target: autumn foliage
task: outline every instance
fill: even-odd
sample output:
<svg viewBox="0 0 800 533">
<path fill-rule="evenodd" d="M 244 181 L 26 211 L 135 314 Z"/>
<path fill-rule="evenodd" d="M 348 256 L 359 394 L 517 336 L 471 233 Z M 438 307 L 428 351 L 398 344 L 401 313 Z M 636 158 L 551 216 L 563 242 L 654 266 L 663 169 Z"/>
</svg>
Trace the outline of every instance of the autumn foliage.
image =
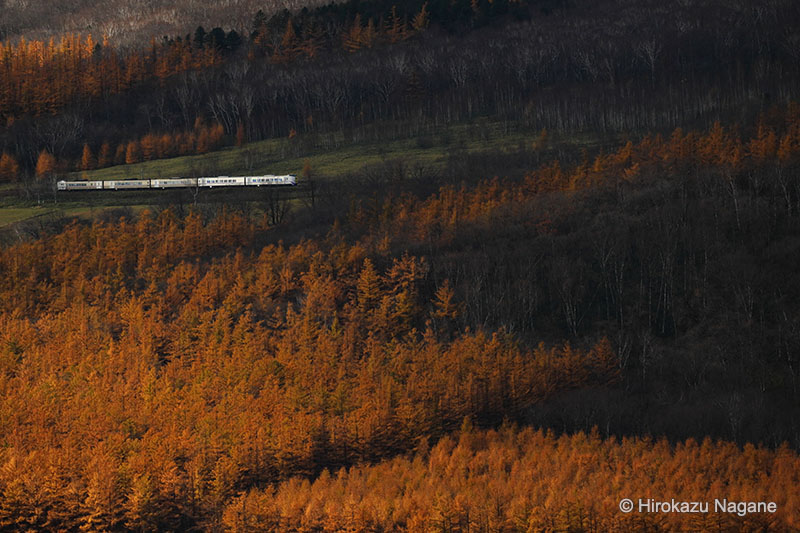
<svg viewBox="0 0 800 533">
<path fill-rule="evenodd" d="M 0 392 L 3 396 L 0 463 L 0 525 L 12 527 L 116 529 L 124 526 L 161 529 L 196 523 L 213 525 L 219 511 L 240 487 L 366 460 L 377 460 L 415 447 L 426 438 L 452 430 L 466 416 L 485 421 L 513 414 L 559 390 L 615 382 L 619 366 L 607 340 L 583 350 L 563 345 L 525 350 L 507 333 L 461 332 L 450 341 L 425 324 L 434 317 L 442 320 L 459 311 L 445 287 L 431 293 L 424 258 L 371 256 L 366 249 L 339 241 L 325 246 L 309 242 L 289 247 L 270 245 L 258 251 L 247 251 L 265 226 L 228 213 L 204 223 L 196 213 L 180 221 L 166 210 L 159 215 L 87 225 L 72 224 L 59 234 L 9 248 L 0 253 L 0 347 Z"/>
<path fill-rule="evenodd" d="M 22 116 L 54 114 L 69 105 L 78 102 L 89 102 L 127 91 L 143 82 L 163 83 L 168 78 L 182 72 L 207 69 L 222 64 L 225 43 L 214 41 L 213 31 L 198 42 L 187 39 L 171 39 L 161 43 L 151 40 L 150 46 L 131 50 L 118 50 L 107 36 L 98 41 L 95 35 L 70 34 L 44 41 L 21 39 L 17 42 L 0 42 L 0 121 L 10 124 Z M 266 54 L 273 63 L 285 64 L 303 57 L 312 58 L 325 43 L 327 47 L 342 47 L 348 51 L 371 47 L 380 42 L 395 43 L 425 29 L 430 14 L 424 5 L 410 23 L 398 15 L 394 7 L 386 24 L 376 18 L 362 21 L 360 14 L 356 15 L 340 44 L 329 35 L 323 33 L 320 22 L 309 21 L 297 31 L 301 21 L 289 18 L 279 42 L 272 42 L 266 25 L 255 27 L 249 57 L 256 58 Z M 225 33 L 220 30 L 221 38 L 226 39 Z"/>
<path fill-rule="evenodd" d="M 511 532 L 544 531 L 633 532 L 642 531 L 786 531 L 800 528 L 800 456 L 786 447 L 773 450 L 748 445 L 741 449 L 732 443 L 690 440 L 672 445 L 666 441 L 646 438 L 602 439 L 595 433 L 556 436 L 552 433 L 508 426 L 496 431 L 475 431 L 467 422 L 459 433 L 444 438 L 429 449 L 424 445 L 417 453 L 376 464 L 322 473 L 314 482 L 295 478 L 264 490 L 253 490 L 235 497 L 224 511 L 223 522 L 229 532 L 267 531 L 507 531 Z M 710 513 L 621 513 L 618 504 L 623 497 L 647 499 L 710 502 Z M 741 515 L 713 511 L 715 498 L 737 501 L 775 502 L 778 512 Z"/>
<path fill-rule="evenodd" d="M 77 170 L 90 170 L 94 168 L 103 168 L 115 165 L 134 164 L 139 162 L 185 155 L 203 154 L 220 148 L 225 142 L 224 128 L 219 124 L 205 124 L 199 120 L 192 130 L 159 133 L 153 132 L 147 134 L 140 138 L 119 144 L 116 149 L 116 156 L 112 155 L 111 147 L 108 143 L 104 143 L 98 148 L 99 154 L 96 160 L 93 155 L 92 149 L 88 144 L 84 146 L 81 158 L 74 165 Z"/>
<path fill-rule="evenodd" d="M 331 530 L 553 530 L 790 529 L 798 527 L 798 457 L 793 451 L 707 441 L 672 444 L 641 438 L 619 440 L 579 434 L 559 437 L 528 429 L 479 432 L 468 425 L 498 425 L 503 418 L 522 421 L 532 407 L 565 391 L 618 384 L 621 362 L 610 341 L 602 336 L 573 343 L 526 344 L 504 329 L 460 327 L 464 293 L 454 290 L 454 281 L 435 277 L 421 245 L 453 244 L 480 223 L 496 227 L 508 217 L 526 221 L 525 232 L 557 232 L 546 219 L 531 218 L 528 202 L 555 192 L 576 194 L 589 188 L 624 196 L 651 175 L 721 184 L 736 194 L 746 189 L 750 169 L 770 169 L 776 206 L 796 214 L 799 190 L 786 176 L 800 152 L 800 116 L 792 106 L 779 126 L 762 125 L 748 141 L 718 125 L 705 134 L 674 132 L 667 141 L 655 135 L 567 169 L 554 162 L 513 185 L 490 179 L 473 189 L 446 187 L 426 200 L 405 196 L 377 205 L 355 204 L 346 221 L 352 239 L 336 225 L 326 236 L 289 245 L 271 243 L 273 230 L 265 220 L 223 210 L 214 217 L 192 212 L 180 218 L 171 210 L 87 223 L 75 221 L 56 233 L 5 247 L 0 257 L 0 528 L 51 530 Z M 622 516 L 616 508 L 620 495 L 777 501 L 781 512 L 773 516 Z M 115 157 L 157 153 L 164 137 L 153 136 L 115 150 Z M 42 152 L 42 176 L 52 172 L 52 155 Z M 111 157 L 110 145 L 100 148 L 101 159 Z"/>
<path fill-rule="evenodd" d="M 361 203 L 352 214 L 353 222 L 371 227 L 375 232 L 385 232 L 391 227 L 391 234 L 423 241 L 433 239 L 443 243 L 453 238 L 466 224 L 498 222 L 491 217 L 516 217 L 528 210 L 527 202 L 550 193 L 560 192 L 571 193 L 592 188 L 610 190 L 621 197 L 635 189 L 637 184 L 659 176 L 678 181 L 689 180 L 711 187 L 721 176 L 733 195 L 739 187 L 771 185 L 782 198 L 783 207 L 789 215 L 800 210 L 800 191 L 792 177 L 800 154 L 800 106 L 791 103 L 780 115 L 777 125 L 769 126 L 762 121 L 751 137 L 743 137 L 736 128 L 726 129 L 717 122 L 708 132 L 685 132 L 679 127 L 666 138 L 660 135 L 649 135 L 636 143 L 629 141 L 615 151 L 589 158 L 572 167 L 563 167 L 557 159 L 527 174 L 521 182 L 505 183 L 498 179 L 482 181 L 476 188 L 444 186 L 437 194 L 423 200 L 408 197 L 392 198 L 391 204 L 377 206 Z M 754 175 L 763 172 L 765 167 L 769 167 L 769 182 L 753 183 Z M 541 221 L 540 231 L 547 231 L 546 221 Z"/>
<path fill-rule="evenodd" d="M 18 179 L 19 169 L 19 165 L 14 157 L 4 152 L 0 157 L 0 182 L 14 181 Z"/>
<path fill-rule="evenodd" d="M 107 41 L 99 42 L 90 35 L 68 34 L 57 40 L 41 41 L 21 39 L 16 43 L 0 41 L 0 117 L 5 121 L 11 121 L 24 115 L 53 114 L 64 107 L 77 101 L 85 101 L 123 92 L 146 79 L 162 79 L 170 75 L 192 69 L 207 68 L 219 62 L 219 54 L 214 47 L 192 48 L 188 43 L 175 43 L 168 47 L 152 45 L 150 50 L 118 51 Z"/>
<path fill-rule="evenodd" d="M 54 156 L 45 150 L 42 150 L 38 157 L 35 169 L 36 177 L 39 179 L 43 179 L 51 175 L 55 171 L 57 162 Z"/>
</svg>

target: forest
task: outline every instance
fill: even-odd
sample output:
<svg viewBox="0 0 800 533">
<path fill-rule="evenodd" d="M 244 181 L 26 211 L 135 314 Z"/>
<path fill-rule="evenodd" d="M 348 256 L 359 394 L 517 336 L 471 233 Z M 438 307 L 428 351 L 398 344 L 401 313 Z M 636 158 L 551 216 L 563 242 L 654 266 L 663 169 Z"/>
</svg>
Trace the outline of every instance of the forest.
<svg viewBox="0 0 800 533">
<path fill-rule="evenodd" d="M 753 475 L 697 464 L 692 480 L 741 496 L 772 491 L 782 498 L 782 513 L 755 519 L 778 529 L 796 527 L 796 490 L 775 487 L 797 487 L 797 408 L 798 286 L 794 278 L 800 198 L 800 108 L 793 105 L 775 114 L 778 130 L 764 123 L 746 140 L 717 124 L 711 131 L 651 137 L 571 168 L 552 163 L 511 184 L 489 179 L 472 188 L 445 187 L 430 197 L 365 198 L 321 238 L 282 243 L 280 226 L 230 210 L 176 216 L 171 210 L 67 225 L 49 235 L 6 248 L 0 256 L 2 317 L 3 468 L 0 472 L 0 525 L 46 529 L 339 529 L 350 512 L 331 507 L 298 512 L 302 498 L 329 500 L 325 492 L 355 476 L 395 480 L 353 468 L 389 468 L 439 484 L 425 469 L 456 449 L 446 434 L 469 425 L 522 424 L 553 428 L 564 436 L 537 434 L 551 447 L 580 445 L 583 434 L 620 461 L 650 462 L 637 439 L 660 435 L 661 460 L 682 462 L 680 454 L 736 457 L 743 465 L 762 460 L 775 481 L 741 485 Z M 359 511 L 360 528 L 425 530 L 441 523 L 521 528 L 520 524 L 583 524 L 583 530 L 652 528 L 650 521 L 619 523 L 616 508 L 588 502 L 589 492 L 552 503 L 547 512 L 521 511 L 506 500 L 492 512 L 475 504 L 469 475 L 435 508 L 415 505 L 391 516 Z M 449 461 L 479 461 L 485 445 L 521 469 L 543 468 L 523 450 L 528 439 L 479 433 Z M 504 489 L 535 500 L 537 494 L 503 477 Z M 725 516 L 720 530 L 734 530 L 752 523 Z M 253 516 L 238 506 L 258 507 Z"/>
<path fill-rule="evenodd" d="M 797 91 L 800 11 L 794 2 L 506 1 L 410 2 L 397 6 L 379 0 L 250 13 L 246 29 L 215 25 L 120 47 L 112 36 L 65 34 L 48 41 L 23 36 L 0 43 L 0 196 L 23 206 L 60 176 L 198 153 L 213 153 L 282 138 L 298 154 L 361 142 L 411 138 L 419 145 L 442 141 L 444 126 L 463 123 L 479 133 L 489 119 L 524 139 L 509 147 L 468 150 L 451 141 L 449 156 L 438 168 L 396 158 L 335 178 L 298 168 L 298 188 L 190 198 L 12 225 L 0 234 L 0 531 L 397 531 L 420 532 L 579 531 L 794 531 L 800 529 L 800 116 Z M 620 499 L 773 501 L 776 512 L 623 513 Z M 593 138 L 591 145 L 563 142 L 571 136 Z"/>
</svg>

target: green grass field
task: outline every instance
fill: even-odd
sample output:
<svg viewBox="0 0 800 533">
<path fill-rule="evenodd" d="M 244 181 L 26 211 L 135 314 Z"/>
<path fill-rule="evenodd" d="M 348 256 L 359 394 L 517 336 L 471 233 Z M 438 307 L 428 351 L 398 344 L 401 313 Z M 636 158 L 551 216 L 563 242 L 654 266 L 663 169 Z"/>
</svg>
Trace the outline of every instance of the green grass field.
<svg viewBox="0 0 800 533">
<path fill-rule="evenodd" d="M 45 214 L 52 211 L 51 209 L 33 208 L 27 207 L 29 208 L 4 207 L 6 208 L 0 208 L 0 228 L 41 214 Z"/>
<path fill-rule="evenodd" d="M 219 175 L 299 174 L 307 160 L 317 177 L 339 177 L 354 173 L 367 165 L 393 159 L 435 167 L 444 165 L 449 152 L 455 148 L 469 152 L 493 150 L 498 151 L 515 150 L 522 144 L 529 147 L 538 138 L 539 132 L 518 132 L 505 133 L 501 123 L 482 120 L 477 123 L 454 125 L 422 138 L 409 138 L 389 141 L 363 142 L 346 145 L 342 139 L 335 140 L 340 147 L 326 150 L 318 147 L 304 149 L 300 140 L 295 143 L 288 139 L 272 139 L 250 143 L 242 147 L 228 147 L 205 155 L 185 156 L 106 168 L 94 171 L 72 173 L 68 178 L 97 180 Z M 554 142 L 585 145 L 594 142 L 589 137 L 550 140 Z"/>
<path fill-rule="evenodd" d="M 68 177 L 76 179 L 102 180 L 194 176 L 285 174 L 290 173 L 299 174 L 307 160 L 318 175 L 336 177 L 355 171 L 368 164 L 398 157 L 431 162 L 443 155 L 435 147 L 427 150 L 415 148 L 413 139 L 386 143 L 362 144 L 326 151 L 317 150 L 305 152 L 294 148 L 284 139 L 271 139 L 248 144 L 242 147 L 228 147 L 205 155 L 185 156 L 106 168 L 90 172 L 73 173 Z M 296 156 L 291 156 L 293 152 L 301 152 Z"/>
</svg>

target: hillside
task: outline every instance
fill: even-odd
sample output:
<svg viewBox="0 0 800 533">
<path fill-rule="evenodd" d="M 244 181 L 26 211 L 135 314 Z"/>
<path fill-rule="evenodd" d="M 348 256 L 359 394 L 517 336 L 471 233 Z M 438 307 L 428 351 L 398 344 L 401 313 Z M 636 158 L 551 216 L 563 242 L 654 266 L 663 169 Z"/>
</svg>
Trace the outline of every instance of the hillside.
<svg viewBox="0 0 800 533">
<path fill-rule="evenodd" d="M 800 527 L 800 277 L 800 67 L 797 44 L 800 13 L 797 2 L 472 0 L 392 3 L 351 1 L 251 16 L 247 30 L 233 31 L 222 16 L 204 29 L 124 46 L 122 40 L 75 34 L 51 41 L 4 41 L 0 47 L 0 410 L 0 531 L 526 531 L 793 531 Z M 58 192 L 56 180 L 287 173 L 299 176 L 294 187 Z M 639 502 L 706 503 L 698 512 L 643 508 Z M 252 6 L 214 4 L 231 16 Z"/>
<path fill-rule="evenodd" d="M 743 462 L 755 452 L 736 444 L 797 445 L 797 285 L 799 115 L 792 105 L 774 127 L 766 122 L 747 139 L 719 126 L 705 133 L 675 131 L 667 141 L 655 136 L 575 166 L 547 165 L 514 184 L 488 180 L 473 188 L 445 187 L 427 199 L 386 193 L 360 199 L 321 237 L 283 244 L 291 224 L 271 226 L 266 218 L 229 208 L 177 217 L 171 210 L 69 225 L 51 235 L 7 248 L 0 253 L 3 427 L 0 523 L 7 527 L 173 530 L 260 527 L 278 520 L 280 530 L 300 528 L 295 511 L 283 509 L 262 487 L 289 480 L 275 490 L 300 498 L 309 477 L 326 488 L 326 472 L 416 451 L 426 461 L 426 447 L 467 421 L 492 427 L 504 420 L 574 432 L 598 426 L 605 437 L 654 434 L 670 440 L 724 438 L 718 449 Z M 748 518 L 788 528 L 797 502 L 778 498 L 795 492 L 763 479 L 730 491 L 739 498 L 772 495 L 781 502 L 781 514 Z M 463 505 L 397 515 L 395 526 L 416 530 L 447 520 L 463 521 Z M 703 497 L 702 486 L 739 487 L 745 474 L 735 471 L 723 480 L 711 466 L 687 496 Z M 759 450 L 760 461 L 797 461 L 785 446 L 778 451 Z M 654 461 L 628 440 L 618 450 L 632 461 Z M 559 503 L 524 520 L 564 520 Z M 587 507 L 589 520 L 608 520 L 609 508 Z M 775 471 L 775 483 L 797 488 L 797 477 Z M 238 505 L 259 507 L 256 517 L 240 522 Z M 505 490 L 536 499 L 512 478 Z M 332 517 L 326 528 L 342 526 L 340 511 L 325 507 Z M 661 443 L 664 454 L 695 453 Z M 449 449 L 445 438 L 430 457 Z M 728 530 L 745 523 L 734 515 Z M 651 522 L 623 522 L 647 528 Z"/>
</svg>

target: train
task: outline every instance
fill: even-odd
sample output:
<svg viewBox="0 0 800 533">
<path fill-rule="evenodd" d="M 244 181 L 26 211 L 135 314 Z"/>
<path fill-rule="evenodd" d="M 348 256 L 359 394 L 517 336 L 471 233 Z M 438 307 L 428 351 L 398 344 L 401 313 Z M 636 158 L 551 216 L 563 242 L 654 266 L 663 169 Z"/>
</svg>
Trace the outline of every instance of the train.
<svg viewBox="0 0 800 533">
<path fill-rule="evenodd" d="M 142 179 L 79 181 L 69 181 L 61 180 L 57 182 L 58 191 L 89 190 L 120 190 L 139 189 L 206 188 L 240 186 L 272 186 L 287 185 L 292 186 L 296 185 L 296 175 L 291 174 L 287 175 L 239 176 L 225 176 L 190 178 L 182 177 Z"/>
</svg>

